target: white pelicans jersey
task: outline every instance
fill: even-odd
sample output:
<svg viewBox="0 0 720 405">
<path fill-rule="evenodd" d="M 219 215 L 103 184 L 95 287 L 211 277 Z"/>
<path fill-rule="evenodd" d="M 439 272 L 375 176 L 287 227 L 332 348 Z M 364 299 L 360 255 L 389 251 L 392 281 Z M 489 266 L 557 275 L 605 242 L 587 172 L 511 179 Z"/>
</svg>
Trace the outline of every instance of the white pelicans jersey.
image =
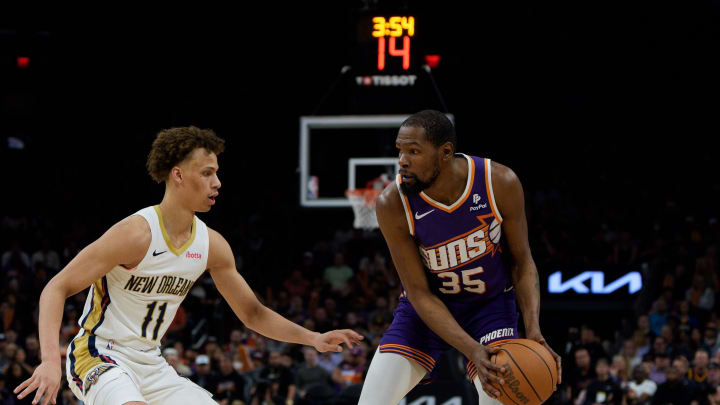
<svg viewBox="0 0 720 405">
<path fill-rule="evenodd" d="M 132 377 L 136 384 L 143 380 L 142 393 L 128 400 L 156 403 L 165 403 L 141 398 L 167 395 L 167 389 L 189 395 L 201 389 L 187 379 L 179 377 L 161 356 L 159 346 L 161 339 L 174 318 L 178 308 L 196 280 L 206 270 L 209 246 L 208 229 L 202 221 L 194 216 L 190 239 L 179 250 L 173 246 L 163 225 L 162 215 L 158 207 L 154 206 L 139 211 L 134 215 L 140 215 L 148 222 L 151 233 L 151 242 L 145 256 L 134 269 L 118 265 L 91 286 L 82 315 L 79 320 L 80 331 L 68 347 L 67 378 L 75 395 L 89 405 L 102 401 L 92 396 L 102 392 L 101 387 L 90 390 L 96 383 L 101 385 L 118 381 L 117 367 Z M 203 400 L 192 403 L 214 403 L 204 391 L 200 396 Z M 110 370 L 116 370 L 113 377 L 98 380 L 101 375 Z M 187 386 L 194 387 L 189 391 L 179 391 Z"/>
<path fill-rule="evenodd" d="M 136 267 L 131 269 L 118 265 L 91 286 L 79 324 L 82 329 L 72 344 L 76 362 L 89 354 L 91 363 L 107 362 L 97 356 L 93 337 L 97 336 L 112 343 L 143 351 L 158 347 L 162 338 L 175 316 L 177 309 L 199 276 L 206 270 L 209 246 L 208 228 L 200 219 L 194 216 L 191 235 L 188 241 L 178 249 L 173 246 L 163 225 L 161 212 L 158 206 L 141 209 L 134 215 L 140 215 L 148 222 L 152 239 L 144 258 Z M 86 364 L 91 368 L 95 364 Z"/>
</svg>

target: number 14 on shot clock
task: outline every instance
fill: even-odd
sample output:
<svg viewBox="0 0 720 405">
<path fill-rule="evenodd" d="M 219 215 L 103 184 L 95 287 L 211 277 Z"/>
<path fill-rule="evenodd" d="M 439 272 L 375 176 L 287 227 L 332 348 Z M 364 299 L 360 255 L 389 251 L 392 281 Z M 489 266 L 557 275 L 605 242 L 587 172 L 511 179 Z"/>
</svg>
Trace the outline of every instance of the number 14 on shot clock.
<svg viewBox="0 0 720 405">
<path fill-rule="evenodd" d="M 411 39 L 415 34 L 415 18 L 412 16 L 392 16 L 388 18 L 382 17 L 374 17 L 372 20 L 374 29 L 371 36 L 378 38 L 378 53 L 377 66 L 380 71 L 385 70 L 386 60 L 386 51 L 391 56 L 402 57 L 402 70 L 410 70 L 410 57 Z M 402 47 L 398 49 L 397 42 L 398 37 L 402 37 Z"/>
</svg>

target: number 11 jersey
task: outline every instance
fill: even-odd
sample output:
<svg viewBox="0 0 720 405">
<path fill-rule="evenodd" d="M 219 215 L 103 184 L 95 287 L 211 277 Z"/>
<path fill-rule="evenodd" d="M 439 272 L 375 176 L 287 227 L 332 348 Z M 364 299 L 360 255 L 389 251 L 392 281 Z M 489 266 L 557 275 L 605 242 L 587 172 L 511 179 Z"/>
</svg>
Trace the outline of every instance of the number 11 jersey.
<svg viewBox="0 0 720 405">
<path fill-rule="evenodd" d="M 139 264 L 133 268 L 118 265 L 91 286 L 82 315 L 79 320 L 82 336 L 97 336 L 125 347 L 145 351 L 158 347 L 163 336 L 172 322 L 181 303 L 199 276 L 206 270 L 209 246 L 208 229 L 202 221 L 194 215 L 190 239 L 181 247 L 176 249 L 171 242 L 163 224 L 162 213 L 157 205 L 140 210 L 135 214 L 143 217 L 149 225 L 152 239 L 146 254 Z M 92 352 L 94 348 L 87 348 Z"/>
</svg>

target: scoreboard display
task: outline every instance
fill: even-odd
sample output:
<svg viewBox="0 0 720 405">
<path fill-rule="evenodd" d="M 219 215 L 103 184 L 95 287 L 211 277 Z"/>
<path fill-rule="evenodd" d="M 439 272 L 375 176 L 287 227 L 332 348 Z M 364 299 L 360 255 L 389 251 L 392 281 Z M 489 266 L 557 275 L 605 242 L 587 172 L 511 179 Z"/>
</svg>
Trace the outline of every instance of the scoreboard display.
<svg viewBox="0 0 720 405">
<path fill-rule="evenodd" d="M 439 90 L 433 82 L 434 69 L 439 67 L 440 55 L 429 54 L 424 47 L 425 29 L 428 20 L 412 12 L 406 11 L 393 13 L 369 12 L 355 17 L 355 42 L 348 65 L 349 69 L 347 88 L 343 89 L 351 96 L 348 114 L 394 114 L 411 113 L 423 109 L 430 109 L 444 110 Z"/>
<path fill-rule="evenodd" d="M 392 16 L 388 18 L 379 16 L 372 18 L 373 26 L 372 36 L 377 38 L 377 67 L 378 71 L 384 71 L 386 64 L 386 55 L 402 58 L 402 70 L 406 71 L 410 69 L 411 40 L 415 32 L 415 18 L 412 16 Z M 397 47 L 399 42 L 401 42 L 401 46 Z"/>
</svg>

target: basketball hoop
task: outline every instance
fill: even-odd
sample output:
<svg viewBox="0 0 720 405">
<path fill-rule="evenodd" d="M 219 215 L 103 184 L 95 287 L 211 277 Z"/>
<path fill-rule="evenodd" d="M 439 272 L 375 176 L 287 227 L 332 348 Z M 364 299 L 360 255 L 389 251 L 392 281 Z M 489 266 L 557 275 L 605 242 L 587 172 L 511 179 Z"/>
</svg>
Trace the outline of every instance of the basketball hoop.
<svg viewBox="0 0 720 405">
<path fill-rule="evenodd" d="M 376 206 L 377 198 L 383 190 L 381 189 L 369 188 L 362 188 L 360 189 L 351 189 L 346 191 L 346 195 L 352 206 L 354 212 L 355 218 L 353 225 L 355 229 L 364 229 L 369 230 L 376 229 L 379 227 L 376 215 Z"/>
</svg>

